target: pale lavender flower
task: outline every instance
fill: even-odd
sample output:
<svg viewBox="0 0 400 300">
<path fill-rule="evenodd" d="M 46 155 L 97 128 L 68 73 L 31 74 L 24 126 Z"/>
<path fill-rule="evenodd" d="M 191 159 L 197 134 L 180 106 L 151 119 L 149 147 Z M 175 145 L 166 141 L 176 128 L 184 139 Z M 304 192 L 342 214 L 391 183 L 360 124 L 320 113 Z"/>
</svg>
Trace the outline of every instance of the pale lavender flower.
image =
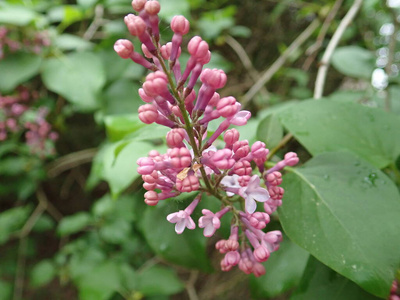
<svg viewBox="0 0 400 300">
<path fill-rule="evenodd" d="M 180 210 L 179 212 L 172 213 L 167 216 L 167 220 L 171 223 L 176 223 L 175 228 L 176 233 L 179 234 L 183 233 L 184 229 L 187 228 L 191 230 L 195 229 L 195 224 L 193 220 L 190 215 L 191 215 L 193 211 L 199 202 L 200 198 L 195 198 L 191 204 L 184 210 Z"/>
<path fill-rule="evenodd" d="M 250 180 L 247 186 L 243 187 L 239 189 L 239 195 L 245 199 L 245 207 L 247 212 L 251 214 L 256 210 L 256 201 L 260 202 L 264 202 L 268 200 L 270 196 L 267 190 L 263 188 L 260 187 L 260 179 L 257 175 L 253 175 Z"/>
</svg>

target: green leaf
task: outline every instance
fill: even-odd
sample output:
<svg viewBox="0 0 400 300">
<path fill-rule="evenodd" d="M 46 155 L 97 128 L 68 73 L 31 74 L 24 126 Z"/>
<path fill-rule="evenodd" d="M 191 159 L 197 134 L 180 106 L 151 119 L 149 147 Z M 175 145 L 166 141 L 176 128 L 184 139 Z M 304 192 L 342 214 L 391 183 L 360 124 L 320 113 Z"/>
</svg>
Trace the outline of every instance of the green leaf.
<svg viewBox="0 0 400 300">
<path fill-rule="evenodd" d="M 0 24 L 7 24 L 21 26 L 25 26 L 32 22 L 37 16 L 38 18 L 38 14 L 34 11 L 25 7 L 16 5 L 9 5 L 5 3 L 0 3 Z"/>
<path fill-rule="evenodd" d="M 367 300 L 380 299 L 367 293 L 351 281 L 327 267 L 311 256 L 298 289 L 294 293 L 290 299 L 296 300 L 322 299 L 327 300 Z"/>
<path fill-rule="evenodd" d="M 144 235 L 150 247 L 161 257 L 172 263 L 184 266 L 188 268 L 193 268 L 205 271 L 211 271 L 209 259 L 206 253 L 206 238 L 202 235 L 202 231 L 199 227 L 192 231 L 187 229 L 179 236 L 174 229 L 174 224 L 169 223 L 166 218 L 168 214 L 175 212 L 187 206 L 193 198 L 187 200 L 179 206 L 177 202 L 167 201 L 160 201 L 156 207 L 146 207 L 141 222 L 141 227 Z"/>
<path fill-rule="evenodd" d="M 0 73 L 0 92 L 10 92 L 16 87 L 20 84 L 23 83 L 39 73 L 40 66 L 42 61 L 41 57 L 27 53 L 17 52 L 19 53 L 15 53 L 7 55 L 5 59 L 0 60 L 0 70 L 2 70 Z"/>
<path fill-rule="evenodd" d="M 101 60 L 96 54 L 81 52 L 67 55 L 61 58 L 52 58 L 43 63 L 42 78 L 48 89 L 61 95 L 76 106 L 79 110 L 88 111 L 96 109 L 99 105 L 100 92 L 105 82 L 105 72 Z"/>
<path fill-rule="evenodd" d="M 156 265 L 144 271 L 137 277 L 138 281 L 138 285 L 137 290 L 146 296 L 161 295 L 171 295 L 180 292 L 184 289 L 184 285 L 172 269 Z"/>
<path fill-rule="evenodd" d="M 121 141 L 107 148 L 103 158 L 103 179 L 109 183 L 113 197 L 116 197 L 134 181 L 139 175 L 136 170 L 137 166 L 136 162 L 140 157 L 144 157 L 148 155 L 148 152 L 154 148 L 154 146 L 148 143 L 143 142 L 129 141 L 130 142 Z M 118 148 L 119 152 L 116 157 L 116 151 Z"/>
<path fill-rule="evenodd" d="M 101 226 L 99 230 L 99 234 L 103 240 L 104 239 L 107 242 L 113 244 L 118 244 L 122 243 L 128 238 L 131 233 L 131 223 L 127 221 L 120 219 L 115 219 L 114 221 L 108 222 L 102 226 Z M 117 201 L 114 202 L 118 202 L 118 199 Z"/>
<path fill-rule="evenodd" d="M 112 141 L 118 141 L 122 139 L 129 134 L 134 132 L 145 126 L 138 118 L 137 114 L 132 114 L 128 115 L 120 115 L 106 116 L 104 120 L 106 128 L 108 138 Z"/>
<path fill-rule="evenodd" d="M 43 232 L 48 231 L 54 229 L 55 225 L 55 221 L 48 215 L 44 214 L 42 214 L 33 227 L 32 230 L 36 232 Z"/>
<path fill-rule="evenodd" d="M 264 142 L 269 149 L 276 147 L 279 143 L 283 137 L 283 128 L 281 124 L 277 115 L 275 114 L 270 114 L 260 122 L 258 126 L 256 135 L 258 140 Z"/>
<path fill-rule="evenodd" d="M 315 155 L 326 152 L 333 151 L 349 151 L 361 157 L 377 167 L 382 168 L 390 164 L 397 158 L 400 153 L 400 139 L 396 138 L 400 136 L 400 118 L 392 114 L 376 109 L 362 106 L 357 104 L 332 101 L 314 100 L 308 100 L 296 105 L 290 106 L 279 114 L 282 123 L 311 154 Z"/>
<path fill-rule="evenodd" d="M 114 292 L 117 292 L 120 288 L 121 282 L 121 278 L 120 273 L 118 267 L 115 263 L 116 262 L 108 261 L 97 266 L 90 272 L 85 273 L 76 280 L 77 285 L 79 290 L 80 299 L 85 300 L 105 300 L 110 298 Z"/>
<path fill-rule="evenodd" d="M 398 189 L 386 175 L 376 168 L 351 154 L 338 152 L 322 154 L 313 158 L 302 167 L 293 170 L 293 172 L 284 176 L 283 185 L 285 191 L 285 201 L 278 213 L 284 230 L 290 239 L 308 251 L 319 260 L 339 273 L 355 282 L 369 292 L 380 297 L 387 297 L 395 270 L 400 264 L 398 231 L 400 227 L 400 197 Z"/>
<path fill-rule="evenodd" d="M 55 276 L 56 275 L 56 271 L 54 266 L 52 262 L 48 260 L 44 260 L 42 261 L 41 261 L 37 264 L 35 266 L 32 270 L 30 276 L 30 282 L 33 287 L 39 287 L 45 285 L 51 281 Z"/>
<path fill-rule="evenodd" d="M 0 214 L 0 244 L 5 243 L 8 239 L 10 235 L 21 229 L 27 220 L 30 214 L 31 210 L 32 210 L 30 206 L 20 206 L 22 207 L 17 207 L 9 209 L 1 213 Z"/>
<path fill-rule="evenodd" d="M 12 298 L 12 293 L 13 287 L 12 289 L 12 284 L 8 282 L 0 280 L 0 300 L 7 300 Z"/>
<path fill-rule="evenodd" d="M 172 1 L 168 0 L 159 0 L 160 4 L 162 8 L 159 14 L 159 15 L 162 19 L 166 19 L 166 21 L 170 21 L 175 15 L 184 15 L 185 17 L 189 17 L 190 15 L 190 6 L 188 0 L 176 0 Z"/>
<path fill-rule="evenodd" d="M 55 46 L 62 50 L 85 50 L 90 49 L 95 45 L 78 36 L 70 34 L 63 34 L 56 37 L 53 44 Z"/>
<path fill-rule="evenodd" d="M 251 285 L 252 295 L 258 298 L 275 297 L 285 292 L 298 285 L 302 276 L 309 257 L 309 253 L 290 241 L 288 238 L 284 237 L 283 241 L 280 246 L 279 251 L 274 252 L 264 264 L 267 271 L 265 275 L 257 278 L 252 275 L 250 283 Z"/>
<path fill-rule="evenodd" d="M 71 216 L 64 217 L 60 222 L 57 229 L 57 233 L 61 236 L 64 236 L 76 233 L 82 230 L 91 223 L 91 215 L 86 212 L 79 212 Z"/>
<path fill-rule="evenodd" d="M 359 78 L 370 79 L 373 71 L 375 68 L 375 55 L 371 52 L 363 48 L 356 46 L 344 46 L 336 49 L 332 57 L 332 65 L 340 72 L 345 75 L 352 77 Z"/>
<path fill-rule="evenodd" d="M 104 96 L 105 106 L 106 104 L 105 114 L 109 115 L 114 114 L 137 114 L 138 108 L 143 102 L 140 98 L 138 94 L 139 85 L 127 79 L 120 79 L 112 83 L 105 91 Z M 135 118 L 139 121 L 137 117 Z"/>
</svg>

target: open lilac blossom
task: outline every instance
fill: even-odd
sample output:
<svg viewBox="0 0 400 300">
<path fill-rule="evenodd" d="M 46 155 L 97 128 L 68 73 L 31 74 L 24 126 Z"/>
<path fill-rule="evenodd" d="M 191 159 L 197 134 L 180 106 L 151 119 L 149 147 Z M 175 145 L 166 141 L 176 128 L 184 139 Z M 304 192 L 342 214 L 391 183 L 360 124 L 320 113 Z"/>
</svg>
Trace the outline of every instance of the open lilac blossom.
<svg viewBox="0 0 400 300">
<path fill-rule="evenodd" d="M 169 214 L 166 219 L 175 225 L 176 234 L 181 234 L 186 228 L 194 229 L 196 225 L 191 215 L 204 195 L 212 196 L 220 202 L 220 210 L 215 213 L 203 206 L 202 215 L 198 221 L 199 227 L 204 229 L 203 234 L 207 237 L 212 237 L 221 226 L 220 219 L 229 211 L 232 216 L 231 234 L 228 239 L 220 239 L 216 244 L 216 250 L 225 255 L 220 264 L 222 271 L 228 271 L 237 265 L 244 273 L 259 276 L 265 274 L 265 267 L 260 262 L 266 261 L 272 252 L 277 250 L 283 236 L 278 230 L 268 234 L 263 231 L 268 225 L 271 215 L 282 202 L 284 191 L 280 186 L 282 179 L 280 171 L 285 167 L 297 164 L 298 158 L 295 153 L 286 154 L 283 159 L 270 169 L 266 169 L 266 163 L 270 152 L 263 142 L 257 141 L 251 145 L 248 140 L 240 140 L 239 130 L 229 127 L 246 125 L 252 113 L 242 110 L 241 104 L 232 96 L 221 96 L 217 91 L 227 84 L 227 77 L 224 71 L 205 67 L 212 58 L 208 43 L 198 36 L 190 38 L 187 46 L 183 45 L 183 36 L 189 32 L 190 26 L 189 21 L 183 16 L 173 17 L 170 27 L 174 33 L 171 42 L 163 43 L 158 26 L 160 6 L 158 1 L 134 0 L 131 5 L 138 13 L 125 16 L 125 22 L 130 33 L 141 41 L 143 55 L 135 52 L 132 43 L 128 40 L 120 40 L 116 42 L 115 49 L 122 58 L 126 58 L 147 68 L 150 72 L 138 93 L 145 104 L 139 107 L 139 119 L 146 124 L 156 123 L 169 128 L 166 140 L 169 148 L 165 154 L 152 150 L 147 157 L 137 159 L 138 171 L 144 181 L 143 186 L 147 191 L 144 196 L 146 205 L 155 206 L 160 202 L 189 193 L 197 193 L 196 197 L 186 209 Z M 208 128 L 211 121 L 217 121 L 221 120 L 212 134 Z M 186 62 L 180 61 L 180 55 L 187 49 L 190 57 Z M 264 202 L 263 211 L 256 212 L 258 202 Z M 200 79 L 202 85 L 196 85 Z"/>
<path fill-rule="evenodd" d="M 243 197 L 245 200 L 245 207 L 247 212 L 251 214 L 255 211 L 257 206 L 256 201 L 260 202 L 264 202 L 268 200 L 270 196 L 267 190 L 261 187 L 260 186 L 260 179 L 257 175 L 253 175 L 250 180 L 250 181 L 247 186 L 240 188 L 239 193 L 239 195 Z"/>
</svg>

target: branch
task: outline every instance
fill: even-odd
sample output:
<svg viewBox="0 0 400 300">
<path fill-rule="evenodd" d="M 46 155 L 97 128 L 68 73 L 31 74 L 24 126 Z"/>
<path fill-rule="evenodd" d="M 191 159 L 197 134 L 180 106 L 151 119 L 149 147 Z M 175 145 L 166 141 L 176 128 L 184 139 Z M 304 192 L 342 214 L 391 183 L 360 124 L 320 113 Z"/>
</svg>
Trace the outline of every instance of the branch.
<svg viewBox="0 0 400 300">
<path fill-rule="evenodd" d="M 196 283 L 199 273 L 198 271 L 192 271 L 191 270 L 189 279 L 186 284 L 186 288 L 189 298 L 189 300 L 199 300 L 199 298 L 196 292 L 194 285 Z"/>
<path fill-rule="evenodd" d="M 357 13 L 363 2 L 363 0 L 355 0 L 348 12 L 342 20 L 339 25 L 328 45 L 326 50 L 321 60 L 320 65 L 317 76 L 315 85 L 314 96 L 315 99 L 320 99 L 322 96 L 324 88 L 327 72 L 332 55 L 337 45 L 345 30 L 349 25 L 352 21 Z"/>
<path fill-rule="evenodd" d="M 318 36 L 315 43 L 309 47 L 307 48 L 306 52 L 305 52 L 307 56 L 309 56 L 305 62 L 304 61 L 303 67 L 304 71 L 309 69 L 317 54 L 317 52 L 322 46 L 324 39 L 331 24 L 336 15 L 340 8 L 344 0 L 337 0 L 334 4 L 332 8 L 329 12 L 322 26 Z"/>
<path fill-rule="evenodd" d="M 95 8 L 95 14 L 93 22 L 90 25 L 86 31 L 83 35 L 83 39 L 90 41 L 93 37 L 96 32 L 97 32 L 98 28 L 104 24 L 103 16 L 104 14 L 104 7 L 101 5 L 97 5 Z"/>
<path fill-rule="evenodd" d="M 226 38 L 226 43 L 235 51 L 242 63 L 245 68 L 254 82 L 257 82 L 257 80 L 260 76 L 259 72 L 253 67 L 252 63 L 245 50 L 238 41 L 228 34 L 225 38 Z M 264 85 L 261 90 L 262 94 L 267 98 L 269 98 L 269 94 Z"/>
<path fill-rule="evenodd" d="M 388 81 L 392 74 L 392 65 L 394 61 L 396 52 L 396 47 L 397 39 L 396 39 L 399 29 L 400 29 L 399 22 L 397 19 L 397 15 L 394 9 L 390 7 L 388 7 L 390 13 L 392 17 L 394 28 L 392 35 L 390 37 L 388 48 L 388 59 L 387 63 L 385 67 L 385 71 L 388 77 Z M 390 112 L 391 106 L 390 91 L 388 90 L 386 91 L 385 104 L 385 110 Z"/>
<path fill-rule="evenodd" d="M 47 168 L 47 172 L 49 177 L 55 177 L 65 171 L 73 168 L 78 166 L 82 164 L 91 162 L 98 151 L 97 148 L 91 148 L 69 154 L 62 157 L 56 160 L 50 164 Z"/>
<path fill-rule="evenodd" d="M 241 102 L 244 107 L 258 92 L 272 77 L 284 64 L 289 57 L 307 40 L 320 24 L 320 21 L 316 18 L 292 43 L 283 53 L 264 73 L 248 92 L 244 96 Z"/>
</svg>

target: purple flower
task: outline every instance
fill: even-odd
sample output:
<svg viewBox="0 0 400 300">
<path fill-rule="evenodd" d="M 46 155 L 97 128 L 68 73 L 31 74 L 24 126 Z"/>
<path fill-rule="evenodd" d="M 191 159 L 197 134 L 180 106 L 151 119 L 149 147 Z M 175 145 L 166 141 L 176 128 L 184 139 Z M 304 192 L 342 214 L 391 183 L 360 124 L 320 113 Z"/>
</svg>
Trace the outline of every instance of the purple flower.
<svg viewBox="0 0 400 300">
<path fill-rule="evenodd" d="M 188 213 L 184 210 L 180 210 L 179 212 L 172 213 L 167 216 L 167 220 L 171 223 L 176 223 L 175 228 L 175 230 L 177 234 L 181 234 L 184 230 L 187 226 L 187 228 L 192 230 L 195 228 L 195 224 L 193 220 Z"/>
<path fill-rule="evenodd" d="M 239 195 L 245 199 L 245 207 L 247 212 L 251 214 L 256 210 L 256 201 L 260 202 L 264 202 L 268 200 L 270 196 L 267 190 L 259 186 L 260 184 L 260 179 L 257 175 L 253 175 L 250 180 L 247 186 L 243 187 L 239 189 Z"/>
<path fill-rule="evenodd" d="M 194 199 L 190 205 L 184 210 L 180 210 L 179 212 L 172 213 L 167 216 L 167 220 L 171 223 L 176 223 L 175 228 L 175 230 L 177 234 L 181 234 L 184 230 L 186 228 L 192 230 L 196 227 L 194 222 L 190 215 L 191 215 L 200 200 L 200 197 Z"/>
<path fill-rule="evenodd" d="M 214 214 L 214 213 L 207 209 L 202 209 L 203 216 L 199 218 L 199 226 L 200 228 L 204 228 L 204 233 L 203 233 L 205 237 L 210 237 L 214 234 L 216 230 L 220 228 L 221 222 L 220 224 L 220 219 L 225 213 L 229 211 L 229 207 L 225 207 L 225 208 L 218 212 Z"/>
</svg>

